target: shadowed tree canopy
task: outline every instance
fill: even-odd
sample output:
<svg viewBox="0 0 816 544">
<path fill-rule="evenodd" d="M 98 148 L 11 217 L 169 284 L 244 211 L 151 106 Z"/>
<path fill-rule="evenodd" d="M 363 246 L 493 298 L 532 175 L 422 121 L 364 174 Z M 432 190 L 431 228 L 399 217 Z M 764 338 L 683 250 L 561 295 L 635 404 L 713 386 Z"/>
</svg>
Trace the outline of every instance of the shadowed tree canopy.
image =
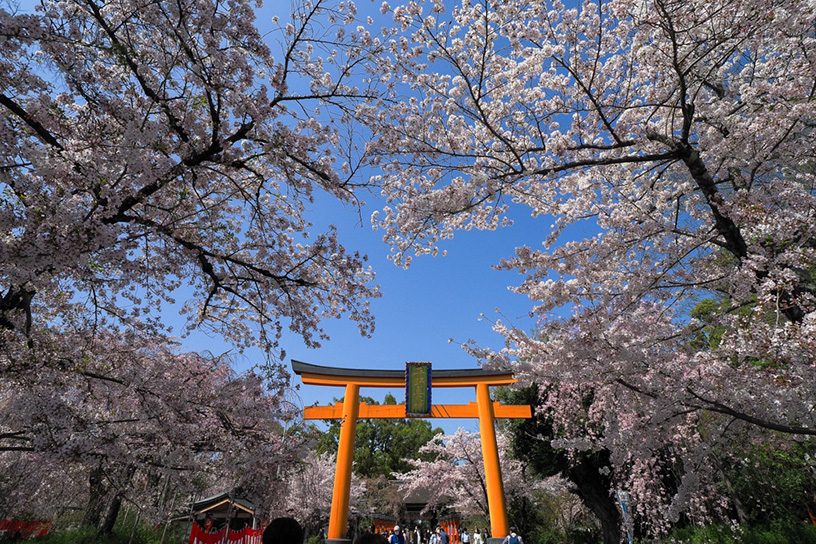
<svg viewBox="0 0 816 544">
<path fill-rule="evenodd" d="M 552 440 L 557 439 L 551 415 L 540 409 L 544 404 L 545 389 L 540 390 L 538 386 L 534 385 L 517 390 L 499 388 L 496 392 L 496 398 L 508 404 L 530 404 L 534 409 L 534 418 L 521 420 L 504 420 L 501 424 L 510 437 L 510 445 L 514 457 L 525 461 L 538 477 L 545 477 L 559 475 L 567 479 L 574 487 L 575 492 L 600 521 L 605 544 L 618 544 L 621 538 L 621 518 L 617 503 L 614 499 L 614 483 L 611 473 L 612 467 L 608 450 L 570 452 L 565 449 L 553 447 Z M 585 408 L 589 407 L 591 400 L 586 398 Z"/>
</svg>

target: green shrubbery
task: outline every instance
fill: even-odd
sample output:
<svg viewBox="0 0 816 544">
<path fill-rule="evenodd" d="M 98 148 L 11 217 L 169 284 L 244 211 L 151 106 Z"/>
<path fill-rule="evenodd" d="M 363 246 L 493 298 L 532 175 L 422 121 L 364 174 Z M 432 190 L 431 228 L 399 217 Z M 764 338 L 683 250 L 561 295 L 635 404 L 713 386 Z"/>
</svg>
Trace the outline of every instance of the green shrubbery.
<svg viewBox="0 0 816 544">
<path fill-rule="evenodd" d="M 101 535 L 93 528 L 83 528 L 67 529 L 54 531 L 43 537 L 27 541 L 0 536 L 0 544 L 7 544 L 25 542 L 35 544 L 161 544 L 163 528 L 154 529 L 146 526 L 138 526 L 134 533 L 132 527 L 123 527 L 117 526 L 111 535 Z M 173 544 L 186 543 L 189 538 L 189 526 L 185 524 L 176 524 L 169 526 L 164 538 L 164 544 Z"/>
<path fill-rule="evenodd" d="M 99 544 L 128 544 L 130 534 L 125 535 L 114 532 L 110 537 L 98 535 L 96 530 L 92 528 L 82 528 L 80 529 L 73 529 L 49 532 L 46 536 L 29 541 L 35 544 L 88 544 L 92 543 Z M 2 538 L 0 542 L 4 544 L 8 542 L 24 542 L 17 539 L 7 538 Z"/>
<path fill-rule="evenodd" d="M 679 529 L 672 532 L 671 537 L 664 541 L 687 544 L 816 544 L 816 526 L 800 522 L 786 525 L 780 524 L 743 528 L 738 532 L 734 532 L 730 526 L 716 525 L 703 527 Z"/>
</svg>

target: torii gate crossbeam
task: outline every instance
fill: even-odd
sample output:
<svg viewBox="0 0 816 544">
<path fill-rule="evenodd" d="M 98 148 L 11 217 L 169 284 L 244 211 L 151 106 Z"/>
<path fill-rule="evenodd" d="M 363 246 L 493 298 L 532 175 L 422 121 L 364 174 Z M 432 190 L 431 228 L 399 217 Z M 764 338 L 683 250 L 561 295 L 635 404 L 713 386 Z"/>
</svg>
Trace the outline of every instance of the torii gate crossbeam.
<svg viewBox="0 0 816 544">
<path fill-rule="evenodd" d="M 357 420 L 361 418 L 406 418 L 405 405 L 370 405 L 359 402 L 359 387 L 401 388 L 406 386 L 406 372 L 395 370 L 364 370 L 319 366 L 292 360 L 292 368 L 305 385 L 339 386 L 345 388 L 344 402 L 329 406 L 313 406 L 304 409 L 304 419 L 341 419 L 341 426 L 328 535 L 329 541 L 345 542 L 348 520 L 349 498 L 355 436 Z M 509 531 L 505 498 L 501 474 L 495 430 L 495 418 L 532 418 L 531 406 L 509 406 L 491 401 L 489 387 L 508 385 L 517 382 L 511 372 L 496 372 L 477 369 L 458 370 L 432 370 L 430 387 L 476 387 L 476 402 L 465 405 L 433 405 L 429 417 L 444 418 L 471 418 L 478 417 L 485 470 L 486 487 L 492 534 L 494 538 L 504 537 Z"/>
</svg>

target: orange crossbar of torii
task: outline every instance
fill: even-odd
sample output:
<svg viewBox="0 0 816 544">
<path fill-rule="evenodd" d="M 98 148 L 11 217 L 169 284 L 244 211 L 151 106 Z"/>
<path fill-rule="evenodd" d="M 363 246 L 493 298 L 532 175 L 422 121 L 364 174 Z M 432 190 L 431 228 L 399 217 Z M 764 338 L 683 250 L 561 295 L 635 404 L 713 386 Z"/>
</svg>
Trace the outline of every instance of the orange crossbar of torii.
<svg viewBox="0 0 816 544">
<path fill-rule="evenodd" d="M 305 385 L 345 386 L 344 402 L 329 406 L 304 408 L 304 419 L 341 419 L 341 425 L 328 535 L 328 540 L 344 540 L 347 530 L 350 486 L 355 436 L 357 420 L 361 418 L 405 418 L 405 405 L 370 405 L 359 402 L 359 387 L 375 387 L 404 388 L 406 384 L 405 372 L 396 370 L 364 370 L 319 366 L 292 360 L 292 368 Z M 477 400 L 466 405 L 435 405 L 431 407 L 431 418 L 478 418 L 485 469 L 485 479 L 492 536 L 503 537 L 509 532 L 509 527 L 495 432 L 495 418 L 532 418 L 531 406 L 506 406 L 490 400 L 489 387 L 507 385 L 517 382 L 511 373 L 486 371 L 479 369 L 461 370 L 435 370 L 431 372 L 431 387 L 475 387 Z"/>
</svg>

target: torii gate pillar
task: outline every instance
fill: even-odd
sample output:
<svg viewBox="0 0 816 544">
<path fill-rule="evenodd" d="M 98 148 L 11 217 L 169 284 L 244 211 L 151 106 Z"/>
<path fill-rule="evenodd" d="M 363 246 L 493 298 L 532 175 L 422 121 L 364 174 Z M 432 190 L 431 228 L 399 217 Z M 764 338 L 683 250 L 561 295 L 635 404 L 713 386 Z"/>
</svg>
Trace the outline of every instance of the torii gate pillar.
<svg viewBox="0 0 816 544">
<path fill-rule="evenodd" d="M 344 401 L 333 406 L 313 406 L 304 409 L 304 419 L 341 419 L 341 425 L 328 535 L 329 544 L 346 543 L 351 478 L 357 420 L 361 418 L 406 418 L 406 405 L 370 405 L 358 402 L 360 386 L 397 388 L 406 386 L 406 372 L 392 370 L 371 371 L 318 366 L 292 360 L 293 371 L 300 376 L 304 384 L 346 387 Z M 430 387 L 476 387 L 476 402 L 465 405 L 432 405 L 428 418 L 471 418 L 478 417 L 485 470 L 485 478 L 492 537 L 495 543 L 509 533 L 509 527 L 495 431 L 495 418 L 532 418 L 531 407 L 526 405 L 502 405 L 490 399 L 489 387 L 516 383 L 511 373 L 469 369 L 432 371 Z"/>
<path fill-rule="evenodd" d="M 509 527 L 507 517 L 507 511 L 499 460 L 499 456 L 495 429 L 493 404 L 490 398 L 488 385 L 479 383 L 476 387 L 480 434 L 485 470 L 485 482 L 488 501 L 491 530 L 493 537 L 503 536 L 509 534 Z"/>
<path fill-rule="evenodd" d="M 359 386 L 355 384 L 346 385 L 341 424 L 331 507 L 330 520 L 328 530 L 328 539 L 342 539 L 346 534 L 348 517 L 355 437 L 357 422 L 359 415 Z"/>
</svg>

